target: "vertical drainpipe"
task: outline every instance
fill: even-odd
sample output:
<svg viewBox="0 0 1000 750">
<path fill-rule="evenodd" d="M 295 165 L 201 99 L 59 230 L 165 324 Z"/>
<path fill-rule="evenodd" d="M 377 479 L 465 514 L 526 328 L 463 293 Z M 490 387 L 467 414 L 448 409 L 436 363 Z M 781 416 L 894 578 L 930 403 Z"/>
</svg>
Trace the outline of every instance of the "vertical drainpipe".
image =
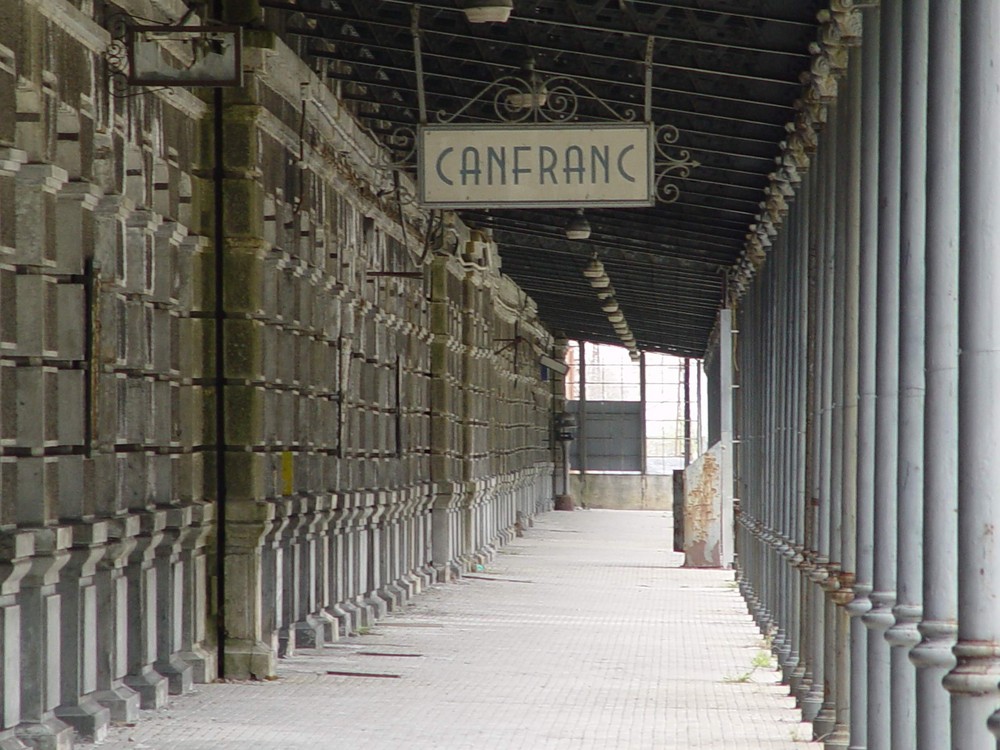
<svg viewBox="0 0 1000 750">
<path fill-rule="evenodd" d="M 924 242 L 925 230 L 928 36 L 929 0 L 907 0 L 903 21 L 902 130 L 900 201 L 899 403 L 897 486 L 898 490 L 897 523 L 896 600 L 893 612 L 895 623 L 885 635 L 891 647 L 892 693 L 892 750 L 912 750 L 916 745 L 916 671 L 909 659 L 909 652 L 920 640 L 917 624 L 921 616 L 922 575 L 924 352 L 925 287 L 924 280 Z"/>
<path fill-rule="evenodd" d="M 851 750 L 865 750 L 868 746 L 868 630 L 862 618 L 871 610 L 870 594 L 873 584 L 875 425 L 876 421 L 876 360 L 878 209 L 879 99 L 880 95 L 879 59 L 880 55 L 880 11 L 876 6 L 863 9 L 863 41 L 861 52 L 860 174 L 856 189 L 860 196 L 858 350 L 858 375 L 856 565 L 853 599 L 847 608 L 851 618 Z"/>
<path fill-rule="evenodd" d="M 994 0 L 963 0 L 961 32 L 961 108 L 960 155 L 961 171 L 959 320 L 958 549 L 959 632 L 954 652 L 959 663 L 946 679 L 946 686 L 952 694 L 952 747 L 964 750 L 997 750 L 996 741 L 983 727 L 987 720 L 994 735 L 1000 734 L 1000 718 L 995 711 L 1000 700 L 1000 560 L 1000 515 L 997 492 L 1000 485 L 1000 465 L 996 453 L 1000 440 L 1000 302 L 997 285 L 1000 274 L 1000 226 L 997 222 L 997 196 L 1000 191 L 1000 143 L 996 140 L 1000 122 L 1000 67 L 997 62 L 1000 4 Z"/>
<path fill-rule="evenodd" d="M 948 747 L 950 739 L 951 710 L 949 696 L 941 680 L 956 665 L 952 652 L 957 632 L 958 604 L 957 600 L 958 370 L 959 166 L 960 13 L 959 0 L 941 0 L 932 4 L 930 24 L 934 31 L 930 38 L 928 92 L 928 128 L 926 232 L 926 380 L 924 432 L 932 438 L 924 443 L 923 619 L 918 627 L 923 640 L 909 655 L 917 668 L 916 749 L 925 750 Z"/>
<path fill-rule="evenodd" d="M 873 591 L 870 596 L 874 608 L 863 618 L 870 629 L 868 662 L 869 686 L 868 746 L 874 750 L 884 750 L 891 747 L 890 649 L 884 633 L 894 624 L 892 609 L 895 603 L 897 479 L 899 316 L 899 218 L 902 50 L 901 39 L 903 0 L 884 0 L 881 5 L 879 152 L 879 225 L 878 229 L 876 421 L 874 551 Z"/>
<path fill-rule="evenodd" d="M 225 402 L 224 395 L 225 373 L 224 361 L 225 347 L 224 256 L 225 252 L 224 205 L 224 103 L 223 88 L 216 87 L 213 91 L 213 143 L 214 271 L 215 300 L 214 321 L 214 349 L 215 431 L 216 557 L 216 625 L 217 671 L 219 679 L 225 679 L 226 617 L 226 596 L 225 565 L 227 544 L 226 533 L 226 497 L 227 493 L 225 427 Z M 212 0 L 213 17 L 221 21 L 223 17 L 223 0 Z"/>
</svg>

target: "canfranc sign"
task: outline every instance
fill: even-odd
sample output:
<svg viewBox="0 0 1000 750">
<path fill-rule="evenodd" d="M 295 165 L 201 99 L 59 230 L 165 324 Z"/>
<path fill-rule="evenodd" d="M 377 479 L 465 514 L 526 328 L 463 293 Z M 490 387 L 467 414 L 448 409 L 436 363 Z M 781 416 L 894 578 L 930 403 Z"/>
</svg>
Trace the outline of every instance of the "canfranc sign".
<svg viewBox="0 0 1000 750">
<path fill-rule="evenodd" d="M 424 126 L 419 129 L 419 194 L 422 205 L 437 207 L 571 207 L 594 206 L 648 206 L 653 204 L 653 186 L 652 127 L 646 124 L 559 125 L 547 123 L 535 125 L 461 125 Z"/>
</svg>

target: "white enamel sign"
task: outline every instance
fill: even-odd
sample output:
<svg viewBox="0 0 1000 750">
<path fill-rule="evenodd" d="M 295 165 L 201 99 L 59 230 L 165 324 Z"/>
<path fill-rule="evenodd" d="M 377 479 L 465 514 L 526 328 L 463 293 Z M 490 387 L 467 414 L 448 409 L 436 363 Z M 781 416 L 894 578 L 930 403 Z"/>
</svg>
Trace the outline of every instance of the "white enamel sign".
<svg viewBox="0 0 1000 750">
<path fill-rule="evenodd" d="M 645 124 L 579 125 L 506 125 L 423 126 L 419 130 L 419 180 L 420 202 L 426 206 L 446 208 L 479 207 L 571 207 L 594 206 L 653 206 L 653 188 L 652 127 Z"/>
</svg>

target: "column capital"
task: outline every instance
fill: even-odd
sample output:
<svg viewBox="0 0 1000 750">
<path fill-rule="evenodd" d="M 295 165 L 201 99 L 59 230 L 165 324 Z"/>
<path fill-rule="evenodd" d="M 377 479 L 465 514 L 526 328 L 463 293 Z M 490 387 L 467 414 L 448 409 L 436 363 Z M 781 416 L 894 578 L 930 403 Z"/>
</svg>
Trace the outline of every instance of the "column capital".
<svg viewBox="0 0 1000 750">
<path fill-rule="evenodd" d="M 20 170 L 21 166 L 27 162 L 28 156 L 26 152 L 22 150 L 10 147 L 2 147 L 0 150 L 0 176 L 9 176 L 13 175 Z"/>
</svg>

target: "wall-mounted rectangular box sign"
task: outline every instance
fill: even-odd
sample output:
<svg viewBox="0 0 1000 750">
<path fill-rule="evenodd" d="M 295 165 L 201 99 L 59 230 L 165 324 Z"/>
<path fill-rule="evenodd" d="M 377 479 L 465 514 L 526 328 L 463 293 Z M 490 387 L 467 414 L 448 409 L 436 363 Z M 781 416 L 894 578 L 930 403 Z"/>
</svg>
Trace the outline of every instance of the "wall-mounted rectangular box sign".
<svg viewBox="0 0 1000 750">
<path fill-rule="evenodd" d="M 547 124 L 461 125 L 421 126 L 418 135 L 418 175 L 420 204 L 437 208 L 516 207 L 652 206 L 654 201 L 653 182 L 654 167 L 652 126 L 645 124 Z"/>
<path fill-rule="evenodd" d="M 137 25 L 129 27 L 126 42 L 129 64 L 129 83 L 133 85 L 154 86 L 205 86 L 209 87 L 242 85 L 242 45 L 241 28 L 236 26 L 157 26 Z"/>
</svg>

